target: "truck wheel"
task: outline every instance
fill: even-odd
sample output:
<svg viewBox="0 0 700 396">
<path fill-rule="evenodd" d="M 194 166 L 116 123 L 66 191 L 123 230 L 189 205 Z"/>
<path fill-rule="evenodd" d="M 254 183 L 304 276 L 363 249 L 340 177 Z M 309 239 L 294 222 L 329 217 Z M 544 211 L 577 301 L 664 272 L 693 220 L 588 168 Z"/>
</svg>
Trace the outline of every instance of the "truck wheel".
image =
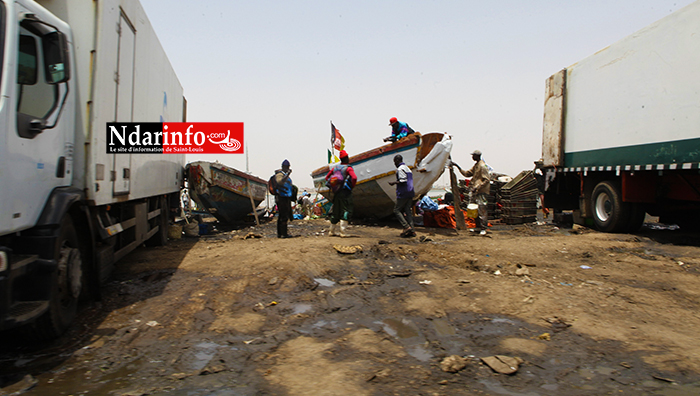
<svg viewBox="0 0 700 396">
<path fill-rule="evenodd" d="M 630 212 L 628 224 L 626 228 L 626 232 L 633 233 L 638 232 L 644 222 L 646 215 L 645 207 L 641 204 L 637 203 L 630 203 Z"/>
<path fill-rule="evenodd" d="M 610 182 L 605 181 L 600 183 L 594 188 L 592 196 L 592 209 L 594 222 L 596 226 L 600 231 L 609 232 L 617 232 L 624 231 L 629 224 L 630 210 L 629 204 L 622 203 L 621 195 L 618 188 Z"/>
<path fill-rule="evenodd" d="M 83 273 L 82 262 L 82 256 L 76 231 L 70 215 L 66 215 L 62 221 L 54 253 L 54 257 L 57 262 L 57 267 L 53 275 L 50 294 L 49 310 L 39 318 L 33 327 L 32 339 L 46 340 L 56 338 L 65 332 L 76 318 L 78 302 L 82 288 Z"/>
</svg>

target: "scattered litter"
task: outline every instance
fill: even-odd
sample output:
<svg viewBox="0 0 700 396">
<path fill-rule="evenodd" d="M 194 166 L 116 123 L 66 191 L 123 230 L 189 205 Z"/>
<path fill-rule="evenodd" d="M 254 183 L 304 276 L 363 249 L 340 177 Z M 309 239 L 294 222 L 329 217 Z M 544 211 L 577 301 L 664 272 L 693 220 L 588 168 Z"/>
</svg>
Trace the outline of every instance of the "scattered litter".
<svg viewBox="0 0 700 396">
<path fill-rule="evenodd" d="M 501 275 L 501 271 L 499 270 L 497 270 L 492 274 L 497 275 Z"/>
<path fill-rule="evenodd" d="M 431 238 L 424 236 L 422 236 L 419 238 L 420 242 L 432 242 L 433 240 Z"/>
<path fill-rule="evenodd" d="M 630 369 L 633 367 L 632 365 L 626 362 L 621 362 L 619 365 L 625 368 Z"/>
<path fill-rule="evenodd" d="M 581 265 L 580 268 L 583 269 L 591 269 L 593 268 L 587 265 Z"/>
<path fill-rule="evenodd" d="M 150 321 L 145 324 L 150 327 L 154 327 L 160 324 L 156 321 Z"/>
<path fill-rule="evenodd" d="M 428 280 L 422 280 L 424 281 L 420 281 L 419 284 L 423 284 L 428 285 L 432 283 L 432 281 Z"/>
<path fill-rule="evenodd" d="M 470 283 L 471 283 L 471 281 L 466 279 L 461 279 L 456 282 L 463 284 Z"/>
<path fill-rule="evenodd" d="M 246 236 L 239 237 L 244 240 L 256 238 L 262 238 L 264 237 L 260 234 L 250 232 L 245 235 Z"/>
<path fill-rule="evenodd" d="M 553 317 L 551 318 L 544 318 L 542 319 L 551 324 L 554 333 L 556 333 L 565 330 L 569 327 L 571 327 L 571 324 L 567 323 L 562 319 L 557 317 Z"/>
<path fill-rule="evenodd" d="M 269 306 L 273 306 L 278 304 L 278 302 L 274 301 L 271 302 L 267 305 Z"/>
<path fill-rule="evenodd" d="M 678 261 L 677 264 L 681 266 L 685 265 L 685 263 L 681 261 Z"/>
<path fill-rule="evenodd" d="M 515 273 L 518 276 L 525 276 L 530 274 L 528 268 L 518 268 Z"/>
<path fill-rule="evenodd" d="M 537 335 L 537 339 L 541 340 L 550 341 L 551 339 L 551 337 L 550 333 L 544 333 L 538 336 Z"/>
<path fill-rule="evenodd" d="M 530 296 L 526 297 L 526 298 L 522 300 L 525 303 L 533 303 L 534 301 L 534 296 Z"/>
<path fill-rule="evenodd" d="M 569 283 L 561 282 L 559 283 L 563 286 L 573 286 L 573 284 Z"/>
<path fill-rule="evenodd" d="M 653 375 L 652 373 L 652 377 L 655 379 L 666 382 L 670 383 L 674 383 L 675 381 L 671 379 L 659 376 L 660 375 Z"/>
<path fill-rule="evenodd" d="M 407 271 L 402 271 L 390 272 L 386 274 L 388 278 L 389 277 L 391 278 L 400 277 L 407 277 L 411 275 L 412 275 L 413 272 L 410 270 L 405 270 Z"/>
<path fill-rule="evenodd" d="M 503 374 L 513 374 L 518 371 L 519 365 L 523 363 L 523 360 L 517 357 L 513 357 L 501 355 L 492 356 L 481 358 L 482 361 L 492 369 L 497 372 Z"/>
<path fill-rule="evenodd" d="M 354 254 L 360 252 L 364 251 L 363 250 L 362 246 L 358 245 L 353 246 L 333 245 L 333 248 L 338 252 L 342 254 Z"/>
<path fill-rule="evenodd" d="M 440 364 L 441 369 L 445 372 L 452 373 L 456 373 L 464 369 L 466 366 L 467 360 L 459 356 L 455 355 L 451 355 L 442 360 Z"/>
</svg>

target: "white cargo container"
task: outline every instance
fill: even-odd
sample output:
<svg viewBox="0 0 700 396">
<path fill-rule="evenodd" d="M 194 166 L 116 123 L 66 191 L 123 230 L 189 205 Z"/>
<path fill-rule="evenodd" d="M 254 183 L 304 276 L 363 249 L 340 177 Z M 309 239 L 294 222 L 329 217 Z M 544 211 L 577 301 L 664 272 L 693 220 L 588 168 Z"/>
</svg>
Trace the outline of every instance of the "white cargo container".
<svg viewBox="0 0 700 396">
<path fill-rule="evenodd" d="M 688 227 L 700 225 L 700 47 L 700 1 L 697 1 L 550 77 L 547 83 L 544 118 L 542 156 L 547 179 L 545 197 L 546 206 L 557 209 L 576 209 L 583 219 L 589 219 L 600 230 L 613 232 L 638 230 L 646 213 L 662 216 L 662 220 Z"/>
<path fill-rule="evenodd" d="M 0 330 L 27 324 L 37 337 L 53 337 L 63 332 L 74 318 L 78 299 L 85 295 L 99 296 L 99 285 L 107 276 L 114 262 L 144 242 L 165 244 L 170 206 L 178 206 L 183 177 L 184 155 L 158 154 L 106 154 L 106 122 L 144 122 L 185 121 L 185 103 L 182 88 L 138 0 L 75 1 L 67 0 L 0 0 L 0 28 L 2 63 L 0 94 L 0 299 Z"/>
</svg>

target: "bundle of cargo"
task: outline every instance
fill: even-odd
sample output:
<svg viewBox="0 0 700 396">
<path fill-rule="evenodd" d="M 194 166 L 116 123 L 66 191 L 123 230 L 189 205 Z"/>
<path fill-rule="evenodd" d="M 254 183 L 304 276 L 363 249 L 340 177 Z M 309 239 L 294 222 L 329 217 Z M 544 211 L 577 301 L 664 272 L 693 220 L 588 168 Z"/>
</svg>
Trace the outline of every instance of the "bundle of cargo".
<svg viewBox="0 0 700 396">
<path fill-rule="evenodd" d="M 536 180 L 532 171 L 523 171 L 508 183 L 501 187 L 500 191 L 502 207 L 502 220 L 507 224 L 520 224 L 536 221 L 537 207 L 537 198 L 538 192 Z"/>
</svg>

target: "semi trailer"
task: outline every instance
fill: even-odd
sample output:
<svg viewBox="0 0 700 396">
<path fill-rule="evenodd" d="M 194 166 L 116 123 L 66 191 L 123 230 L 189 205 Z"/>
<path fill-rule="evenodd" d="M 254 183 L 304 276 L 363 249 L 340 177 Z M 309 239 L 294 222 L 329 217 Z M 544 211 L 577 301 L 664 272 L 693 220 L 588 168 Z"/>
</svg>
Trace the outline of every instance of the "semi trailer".
<svg viewBox="0 0 700 396">
<path fill-rule="evenodd" d="M 661 222 L 675 224 L 687 229 L 697 229 L 700 222 L 700 2 L 696 1 L 635 33 L 552 75 L 546 82 L 542 148 L 542 159 L 546 183 L 544 195 L 545 206 L 558 210 L 571 210 L 580 221 L 607 232 L 632 232 L 639 229 L 647 214 L 660 217 Z"/>
<path fill-rule="evenodd" d="M 38 339 L 54 338 L 63 333 L 75 318 L 79 300 L 99 298 L 100 286 L 107 278 L 116 261 L 143 243 L 158 245 L 166 242 L 171 207 L 179 207 L 179 192 L 183 184 L 184 154 L 107 154 L 106 127 L 107 122 L 160 122 L 185 120 L 186 106 L 182 87 L 142 7 L 138 0 L 73 1 L 69 0 L 0 0 L 0 232 L 0 330 L 19 328 Z"/>
</svg>

